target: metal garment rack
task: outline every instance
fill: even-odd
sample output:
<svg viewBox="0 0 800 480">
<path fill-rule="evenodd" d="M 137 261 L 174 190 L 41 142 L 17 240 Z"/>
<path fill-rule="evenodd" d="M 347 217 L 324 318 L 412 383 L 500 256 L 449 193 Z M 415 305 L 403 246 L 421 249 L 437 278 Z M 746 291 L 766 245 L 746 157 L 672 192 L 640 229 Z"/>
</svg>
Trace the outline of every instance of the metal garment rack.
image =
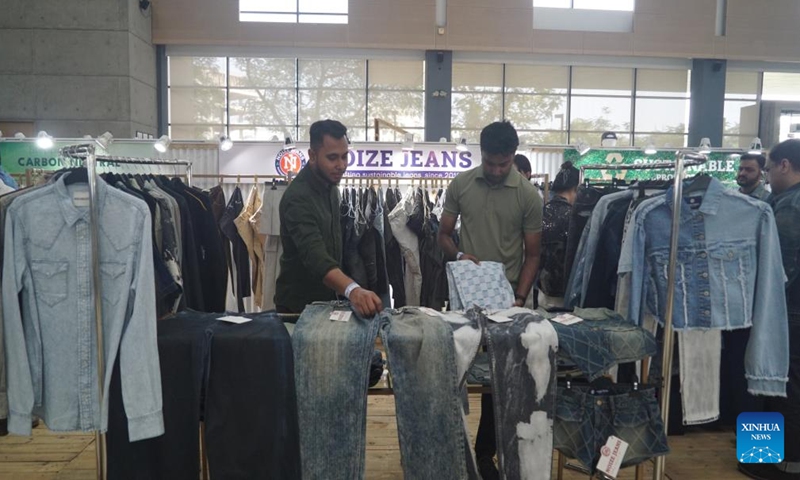
<svg viewBox="0 0 800 480">
<path fill-rule="evenodd" d="M 99 255 L 98 222 L 99 214 L 96 201 L 97 195 L 97 161 L 102 161 L 123 164 L 185 166 L 187 170 L 187 183 L 191 186 L 191 162 L 185 161 L 170 161 L 128 157 L 96 156 L 95 147 L 92 143 L 65 147 L 60 150 L 61 156 L 84 160 L 84 166 L 87 170 L 87 181 L 89 188 L 90 236 L 92 271 L 91 283 L 90 287 L 93 294 L 97 343 L 97 371 L 99 404 L 101 409 L 104 402 L 104 395 L 103 388 L 105 377 L 105 363 L 102 312 L 102 302 L 100 273 L 98 253 Z M 107 459 L 106 434 L 97 429 L 95 435 L 97 466 L 97 479 L 102 480 L 107 480 Z"/>
<path fill-rule="evenodd" d="M 661 389 L 660 407 L 666 436 L 668 432 L 669 411 L 674 341 L 673 321 L 675 288 L 675 275 L 677 264 L 677 256 L 683 188 L 683 180 L 685 167 L 702 165 L 706 163 L 708 159 L 705 155 L 695 153 L 678 151 L 674 162 L 659 162 L 651 164 L 622 165 L 618 164 L 600 164 L 580 166 L 582 184 L 585 170 L 636 170 L 675 169 L 673 192 L 673 212 L 670 241 L 670 250 L 667 276 L 668 280 L 667 301 L 663 329 L 664 340 L 662 356 Z M 655 466 L 653 476 L 654 480 L 664 480 L 665 474 L 666 456 L 660 456 L 655 458 Z M 637 478 L 643 477 L 643 472 L 637 469 Z"/>
</svg>

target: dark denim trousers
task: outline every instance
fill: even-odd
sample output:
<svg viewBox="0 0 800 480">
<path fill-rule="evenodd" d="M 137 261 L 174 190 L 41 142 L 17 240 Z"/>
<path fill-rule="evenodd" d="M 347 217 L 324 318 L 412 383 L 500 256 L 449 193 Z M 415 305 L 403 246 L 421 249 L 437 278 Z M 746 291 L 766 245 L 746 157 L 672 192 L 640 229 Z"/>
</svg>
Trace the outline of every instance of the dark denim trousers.
<svg viewBox="0 0 800 480">
<path fill-rule="evenodd" d="M 605 390 L 596 390 L 589 386 L 572 384 L 569 389 L 559 384 L 554 437 L 554 447 L 569 457 L 577 459 L 593 471 L 600 456 L 600 450 L 611 434 L 630 444 L 621 467 L 631 466 L 656 456 L 669 454 L 669 449 L 654 387 L 642 387 L 636 392 L 631 391 L 631 386 L 613 386 Z"/>
<path fill-rule="evenodd" d="M 549 479 L 553 445 L 553 422 L 555 417 L 556 357 L 558 346 L 558 337 L 550 322 L 533 313 L 520 313 L 510 317 L 512 321 L 505 323 L 496 323 L 483 316 L 484 339 L 488 349 L 492 374 L 492 389 L 497 448 L 501 477 L 505 479 Z"/>
<path fill-rule="evenodd" d="M 415 308 L 409 307 L 403 310 L 387 311 L 383 314 L 382 339 L 387 351 L 389 365 L 392 375 L 403 471 L 405 479 L 448 479 L 459 480 L 467 477 L 466 448 L 467 444 L 460 402 L 460 383 L 454 345 L 453 332 L 450 326 L 440 318 L 430 316 Z"/>
<path fill-rule="evenodd" d="M 354 314 L 347 322 L 329 320 L 335 310 L 349 310 L 346 304 L 328 303 L 317 303 L 307 306 L 294 328 L 293 336 L 295 380 L 297 392 L 303 479 L 348 480 L 364 478 L 367 394 L 371 355 L 380 325 L 380 317 L 361 319 Z"/>
</svg>

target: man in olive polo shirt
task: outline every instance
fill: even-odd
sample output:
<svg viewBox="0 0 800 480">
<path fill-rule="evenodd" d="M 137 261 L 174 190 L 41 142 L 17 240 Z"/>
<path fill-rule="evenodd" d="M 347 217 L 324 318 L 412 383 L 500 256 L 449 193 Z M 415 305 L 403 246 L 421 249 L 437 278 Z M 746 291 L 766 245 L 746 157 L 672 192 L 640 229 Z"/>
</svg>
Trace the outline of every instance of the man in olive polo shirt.
<svg viewBox="0 0 800 480">
<path fill-rule="evenodd" d="M 348 298 L 357 313 L 366 318 L 372 317 L 382 309 L 381 299 L 374 293 L 362 288 L 341 271 L 342 243 L 340 216 L 340 198 L 337 186 L 347 168 L 349 145 L 346 127 L 337 120 L 316 121 L 310 128 L 310 138 L 309 161 L 285 191 L 279 206 L 283 252 L 281 259 L 281 270 L 276 285 L 275 303 L 278 313 L 301 313 L 305 306 L 313 302 L 335 300 L 338 294 Z"/>
<path fill-rule="evenodd" d="M 513 160 L 519 144 L 517 132 L 509 122 L 495 122 L 484 128 L 480 137 L 482 164 L 478 167 L 458 175 L 448 187 L 437 241 L 449 260 L 501 262 L 505 267 L 505 273 L 515 292 L 515 306 L 525 306 L 539 267 L 543 206 L 535 187 L 513 168 Z M 475 449 L 483 479 L 500 478 L 492 460 L 496 450 L 492 396 L 485 393 L 482 398 L 482 411 Z M 456 246 L 451 237 L 459 214 L 461 218 L 461 252 Z"/>
</svg>

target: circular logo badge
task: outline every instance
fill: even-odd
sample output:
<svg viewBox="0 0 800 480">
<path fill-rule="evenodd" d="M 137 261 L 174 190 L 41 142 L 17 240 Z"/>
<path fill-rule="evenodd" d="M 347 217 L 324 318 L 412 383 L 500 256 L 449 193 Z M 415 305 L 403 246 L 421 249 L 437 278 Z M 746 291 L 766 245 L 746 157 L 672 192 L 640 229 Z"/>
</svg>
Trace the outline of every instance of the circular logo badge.
<svg viewBox="0 0 800 480">
<path fill-rule="evenodd" d="M 297 149 L 283 149 L 278 152 L 275 161 L 275 167 L 278 175 L 285 176 L 291 173 L 296 174 L 306 165 L 306 158 L 302 151 Z"/>
<path fill-rule="evenodd" d="M 611 451 L 609 447 L 607 446 L 603 446 L 601 449 L 601 455 L 605 457 L 607 457 L 611 455 Z"/>
</svg>

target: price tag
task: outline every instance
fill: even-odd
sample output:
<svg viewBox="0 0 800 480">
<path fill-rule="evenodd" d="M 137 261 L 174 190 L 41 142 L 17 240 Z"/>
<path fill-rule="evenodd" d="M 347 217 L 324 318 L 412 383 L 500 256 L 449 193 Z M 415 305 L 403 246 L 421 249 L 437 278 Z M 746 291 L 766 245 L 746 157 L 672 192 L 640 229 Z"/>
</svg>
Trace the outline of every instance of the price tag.
<svg viewBox="0 0 800 480">
<path fill-rule="evenodd" d="M 222 316 L 224 317 L 219 317 L 217 320 L 235 324 L 241 324 L 246 323 L 252 321 L 252 319 L 244 317 L 238 316 Z"/>
<path fill-rule="evenodd" d="M 601 457 L 596 468 L 614 480 L 617 476 L 622 462 L 625 456 L 629 444 L 619 438 L 612 435 L 608 438 L 607 442 L 601 449 Z"/>
<path fill-rule="evenodd" d="M 330 319 L 332 321 L 347 322 L 350 320 L 352 313 L 351 311 L 339 310 L 331 312 Z"/>
<path fill-rule="evenodd" d="M 550 320 L 564 325 L 572 325 L 583 321 L 583 319 L 570 314 L 562 314 Z"/>
<path fill-rule="evenodd" d="M 500 314 L 496 314 L 492 315 L 488 315 L 487 318 L 492 321 L 496 323 L 506 323 L 514 321 L 510 318 L 506 316 L 504 316 Z"/>
<path fill-rule="evenodd" d="M 89 191 L 84 191 L 78 190 L 73 192 L 72 197 L 74 207 L 89 207 Z"/>
</svg>

